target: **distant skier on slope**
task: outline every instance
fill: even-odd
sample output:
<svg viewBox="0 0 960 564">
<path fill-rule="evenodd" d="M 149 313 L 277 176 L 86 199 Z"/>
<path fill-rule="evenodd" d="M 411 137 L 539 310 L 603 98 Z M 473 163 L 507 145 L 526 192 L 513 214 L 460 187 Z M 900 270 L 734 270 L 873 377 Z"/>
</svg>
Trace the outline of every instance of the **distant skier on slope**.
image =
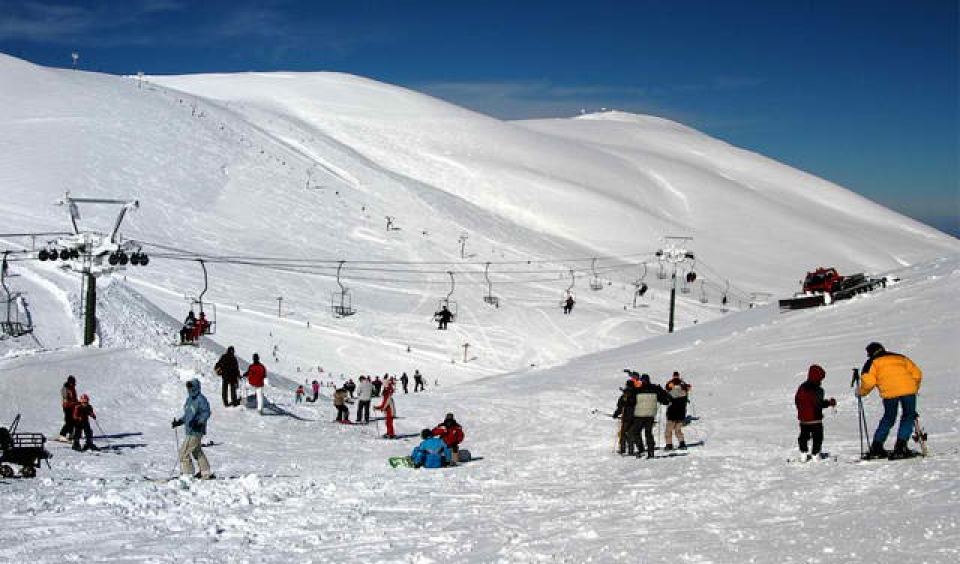
<svg viewBox="0 0 960 564">
<path fill-rule="evenodd" d="M 383 411 L 386 423 L 386 433 L 383 438 L 393 439 L 396 438 L 394 426 L 395 409 L 395 405 L 393 397 L 394 393 L 394 388 L 392 383 L 389 381 L 384 389 L 381 403 L 373 409 L 377 411 Z"/>
<path fill-rule="evenodd" d="M 179 456 L 182 476 L 191 476 L 203 479 L 211 479 L 213 476 L 210 471 L 209 463 L 201 447 L 202 437 L 206 434 L 207 422 L 211 413 L 208 401 L 201 392 L 201 385 L 199 379 L 192 379 L 186 383 L 188 396 L 184 404 L 182 417 L 172 420 L 171 427 L 185 426 L 186 437 L 180 448 Z M 195 458 L 199 467 L 199 472 L 195 475 L 192 458 Z"/>
<path fill-rule="evenodd" d="M 634 436 L 630 434 L 634 421 L 634 415 L 636 404 L 636 389 L 633 379 L 628 379 L 621 389 L 621 395 L 618 399 L 616 408 L 612 415 L 613 418 L 621 418 L 620 430 L 618 434 L 618 451 L 621 456 L 627 453 L 631 456 L 635 456 L 638 452 L 642 451 L 642 442 L 638 445 L 635 440 Z M 639 374 L 634 372 L 637 376 L 639 380 Z"/>
<path fill-rule="evenodd" d="M 653 432 L 653 427 L 658 409 L 658 404 L 669 405 L 672 399 L 663 388 L 656 384 L 651 383 L 649 375 L 645 374 L 640 376 L 639 385 L 636 389 L 636 403 L 634 413 L 634 421 L 630 431 L 639 450 L 637 456 L 642 457 L 645 438 L 647 458 L 654 458 L 655 446 L 655 440 Z"/>
<path fill-rule="evenodd" d="M 350 399 L 353 399 L 357 386 L 352 378 L 348 379 L 346 383 L 344 383 L 343 388 L 349 395 Z"/>
<path fill-rule="evenodd" d="M 423 440 L 419 445 L 414 448 L 411 454 L 411 459 L 415 468 L 439 468 L 454 464 L 452 463 L 451 450 L 442 437 L 437 435 L 429 429 L 423 429 L 420 435 Z"/>
<path fill-rule="evenodd" d="M 453 413 L 447 413 L 444 420 L 432 430 L 433 435 L 441 438 L 452 453 L 452 457 L 449 465 L 454 466 L 459 463 L 459 446 L 466 437 L 461 426 L 456 420 Z"/>
<path fill-rule="evenodd" d="M 572 295 L 566 297 L 563 303 L 563 314 L 570 314 L 575 304 L 575 301 Z"/>
<path fill-rule="evenodd" d="M 244 375 L 249 383 L 254 389 L 256 396 L 257 411 L 262 415 L 265 401 L 263 390 L 266 383 L 267 372 L 264 366 L 260 362 L 259 355 L 255 352 L 252 357 L 253 361 Z"/>
<path fill-rule="evenodd" d="M 425 391 L 424 377 L 417 368 L 414 373 L 414 380 L 415 384 L 414 389 L 414 393 L 417 393 L 419 391 Z"/>
<path fill-rule="evenodd" d="M 809 367 L 806 381 L 799 385 L 795 395 L 795 403 L 797 408 L 800 431 L 798 442 L 801 455 L 807 460 L 820 456 L 823 439 L 823 408 L 835 406 L 837 401 L 833 398 L 825 399 L 825 393 L 821 384 L 826 375 L 824 369 L 818 365 L 814 364 Z M 812 450 L 808 450 L 808 444 L 812 437 Z"/>
<path fill-rule="evenodd" d="M 666 383 L 665 390 L 672 399 L 666 411 L 665 445 L 664 450 L 669 451 L 673 449 L 672 437 L 675 433 L 679 443 L 679 449 L 687 449 L 682 429 L 686 416 L 689 390 L 693 387 L 683 380 L 678 372 L 674 370 L 671 380 Z"/>
<path fill-rule="evenodd" d="M 360 376 L 357 391 L 357 403 L 356 422 L 369 423 L 370 417 L 370 409 L 373 393 L 373 386 L 368 376 Z"/>
<path fill-rule="evenodd" d="M 918 454 L 908 448 L 907 442 L 913 432 L 917 416 L 916 401 L 922 378 L 922 372 L 913 361 L 904 355 L 886 351 L 882 344 L 873 341 L 866 348 L 868 358 L 861 371 L 861 382 L 858 392 L 860 396 L 867 396 L 876 386 L 883 401 L 884 413 L 875 432 L 868 457 L 872 458 L 889 457 L 893 459 L 909 458 Z M 894 452 L 888 454 L 884 447 L 886 439 L 896 420 L 898 405 L 902 410 Z"/>
<path fill-rule="evenodd" d="M 73 417 L 74 409 L 78 402 L 76 387 L 76 378 L 70 374 L 61 389 L 61 404 L 64 416 L 64 423 L 57 438 L 61 442 L 69 442 L 72 440 L 75 426 Z"/>
<path fill-rule="evenodd" d="M 373 394 L 371 394 L 375 397 L 379 397 L 381 393 L 381 390 L 385 382 L 381 380 L 378 375 L 372 382 Z"/>
<path fill-rule="evenodd" d="M 235 355 L 235 350 L 233 346 L 228 346 L 227 351 L 219 358 L 214 367 L 214 371 L 222 378 L 221 394 L 224 407 L 236 406 L 240 404 L 237 394 L 237 387 L 241 376 L 238 361 Z"/>
<path fill-rule="evenodd" d="M 74 406 L 73 414 L 74 428 L 72 449 L 76 451 L 99 450 L 92 440 L 92 431 L 89 419 L 96 419 L 96 415 L 87 394 L 82 394 L 79 399 L 79 403 Z M 85 435 L 85 444 L 81 449 L 80 442 L 81 435 Z"/>
<path fill-rule="evenodd" d="M 311 384 L 312 397 L 305 400 L 312 403 L 317 401 L 319 396 L 320 384 L 318 380 L 313 380 Z"/>
<path fill-rule="evenodd" d="M 400 378 L 400 380 L 403 390 L 404 394 L 408 394 L 408 388 L 409 378 L 406 372 L 403 372 Z"/>
<path fill-rule="evenodd" d="M 349 399 L 347 390 L 340 388 L 335 391 L 333 398 L 333 403 L 336 409 L 337 409 L 336 422 L 340 423 L 349 424 L 350 420 L 349 408 L 346 405 L 353 402 Z"/>
</svg>

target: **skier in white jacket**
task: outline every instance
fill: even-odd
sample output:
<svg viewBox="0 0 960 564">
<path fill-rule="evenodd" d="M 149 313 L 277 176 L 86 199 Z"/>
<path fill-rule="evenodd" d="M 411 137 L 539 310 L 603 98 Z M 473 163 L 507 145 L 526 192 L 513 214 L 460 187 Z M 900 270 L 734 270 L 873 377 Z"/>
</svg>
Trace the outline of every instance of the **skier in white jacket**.
<svg viewBox="0 0 960 564">
<path fill-rule="evenodd" d="M 369 378 L 365 376 L 360 376 L 356 391 L 358 403 L 356 418 L 356 422 L 360 424 L 361 420 L 365 423 L 369 423 L 371 399 L 373 394 L 373 385 Z"/>
</svg>

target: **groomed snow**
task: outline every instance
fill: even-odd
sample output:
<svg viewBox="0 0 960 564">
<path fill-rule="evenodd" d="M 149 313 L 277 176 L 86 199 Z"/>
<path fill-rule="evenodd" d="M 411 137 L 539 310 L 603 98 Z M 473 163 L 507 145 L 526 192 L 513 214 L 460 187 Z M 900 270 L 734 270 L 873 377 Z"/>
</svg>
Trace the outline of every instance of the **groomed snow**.
<svg viewBox="0 0 960 564">
<path fill-rule="evenodd" d="M 43 68 L 0 54 L 0 177 L 6 233 L 65 229 L 66 211 L 51 204 L 68 188 L 77 196 L 137 197 L 142 206 L 125 221 L 126 237 L 207 254 L 445 263 L 435 274 L 403 281 L 369 280 L 349 263 L 344 276 L 360 313 L 335 321 L 328 310 L 332 278 L 214 263 L 208 300 L 217 304 L 217 334 L 196 348 L 171 345 L 180 320 L 203 284 L 196 262 L 165 259 L 155 245 L 151 264 L 100 280 L 98 348 L 80 348 L 79 280 L 49 263 L 13 262 L 7 284 L 24 295 L 37 329 L 33 336 L 0 341 L 0 425 L 23 413 L 21 429 L 54 435 L 60 426 L 59 387 L 72 372 L 99 412 L 104 453 L 78 453 L 52 443 L 53 459 L 36 480 L 0 480 L 0 561 L 471 562 L 611 561 L 690 562 L 953 562 L 959 558 L 957 386 L 960 242 L 826 182 L 660 118 L 613 113 L 563 120 L 500 122 L 403 89 L 348 75 L 279 73 L 150 78 L 140 89 L 135 79 Z M 293 405 L 294 384 L 318 377 L 324 381 L 344 375 L 425 372 L 428 392 L 398 397 L 399 431 L 413 434 L 453 411 L 466 428 L 468 448 L 483 461 L 433 472 L 390 469 L 385 459 L 408 453 L 416 442 L 379 440 L 383 428 L 334 425 L 331 403 Z M 858 464 L 856 409 L 848 378 L 872 339 L 912 356 L 926 373 L 920 406 L 935 457 L 899 463 Z M 601 415 L 613 409 L 626 367 L 648 372 L 659 382 L 677 368 L 693 383 L 697 416 L 688 436 L 706 442 L 683 457 L 640 462 L 613 455 L 615 421 Z M 665 335 L 667 288 L 649 264 L 650 293 L 639 308 L 627 307 L 639 267 L 603 272 L 603 291 L 586 290 L 589 264 L 562 258 L 652 252 L 676 234 L 692 234 L 702 277 L 711 281 L 707 305 L 696 292 L 680 296 L 677 334 Z M 820 265 L 898 275 L 903 283 L 828 308 L 779 314 L 774 305 L 748 309 L 739 294 L 722 315 L 717 288 L 728 278 L 739 292 L 791 293 L 805 270 Z M 216 472 L 232 480 L 160 483 L 143 480 L 173 473 L 175 436 L 168 424 L 183 404 L 183 381 L 199 376 L 214 409 L 207 451 Z M 826 447 L 839 462 L 787 464 L 795 449 L 794 391 L 812 361 L 827 368 L 826 391 L 840 402 L 826 420 Z M 235 345 L 243 362 L 258 351 L 271 371 L 269 415 L 221 407 L 212 365 L 226 345 Z M 456 269 L 460 316 L 448 332 L 437 332 L 429 317 L 449 289 L 446 268 Z M 491 270 L 500 309 L 484 304 L 483 262 L 528 261 L 532 274 Z M 558 311 L 568 267 L 577 269 L 577 307 L 569 317 Z M 84 224 L 104 228 L 113 215 L 84 208 Z M 3 249 L 30 248 L 30 239 L 13 237 L 0 240 Z M 457 238 L 468 232 L 468 261 L 461 261 Z M 879 415 L 878 399 L 866 401 L 872 429 Z M 385 215 L 394 216 L 402 231 L 385 231 Z"/>
</svg>

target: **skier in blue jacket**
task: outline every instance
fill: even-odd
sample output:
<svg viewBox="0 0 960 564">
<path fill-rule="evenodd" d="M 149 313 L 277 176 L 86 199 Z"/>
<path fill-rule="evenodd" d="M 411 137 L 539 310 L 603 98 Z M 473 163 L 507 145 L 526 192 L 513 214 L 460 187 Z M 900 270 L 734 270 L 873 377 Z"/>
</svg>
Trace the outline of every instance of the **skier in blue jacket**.
<svg viewBox="0 0 960 564">
<path fill-rule="evenodd" d="M 449 465 L 452 459 L 451 450 L 440 436 L 434 436 L 430 429 L 423 429 L 421 432 L 422 443 L 413 449 L 411 456 L 415 468 L 441 468 Z"/>
<path fill-rule="evenodd" d="M 201 392 L 201 387 L 199 379 L 192 379 L 185 384 L 189 395 L 185 401 L 182 417 L 172 422 L 172 427 L 185 426 L 186 430 L 186 437 L 180 448 L 179 454 L 181 467 L 181 475 L 205 479 L 213 478 L 208 461 L 201 448 L 201 441 L 206 432 L 206 425 L 211 413 L 208 401 Z M 196 459 L 200 469 L 198 473 L 194 475 L 194 467 L 191 456 Z"/>
</svg>

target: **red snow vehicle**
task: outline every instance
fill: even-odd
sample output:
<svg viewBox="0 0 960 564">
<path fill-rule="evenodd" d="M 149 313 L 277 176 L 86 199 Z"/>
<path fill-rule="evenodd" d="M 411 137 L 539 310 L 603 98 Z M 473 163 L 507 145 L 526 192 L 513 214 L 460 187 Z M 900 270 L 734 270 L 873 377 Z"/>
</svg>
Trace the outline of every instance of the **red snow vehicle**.
<svg viewBox="0 0 960 564">
<path fill-rule="evenodd" d="M 802 286 L 802 292 L 797 294 L 792 298 L 778 301 L 781 309 L 799 309 L 822 306 L 837 300 L 848 299 L 858 294 L 871 291 L 879 287 L 885 287 L 887 283 L 887 278 L 867 278 L 863 273 L 859 273 L 847 276 L 840 275 L 835 268 L 818 267 L 815 271 L 807 273 Z"/>
</svg>

